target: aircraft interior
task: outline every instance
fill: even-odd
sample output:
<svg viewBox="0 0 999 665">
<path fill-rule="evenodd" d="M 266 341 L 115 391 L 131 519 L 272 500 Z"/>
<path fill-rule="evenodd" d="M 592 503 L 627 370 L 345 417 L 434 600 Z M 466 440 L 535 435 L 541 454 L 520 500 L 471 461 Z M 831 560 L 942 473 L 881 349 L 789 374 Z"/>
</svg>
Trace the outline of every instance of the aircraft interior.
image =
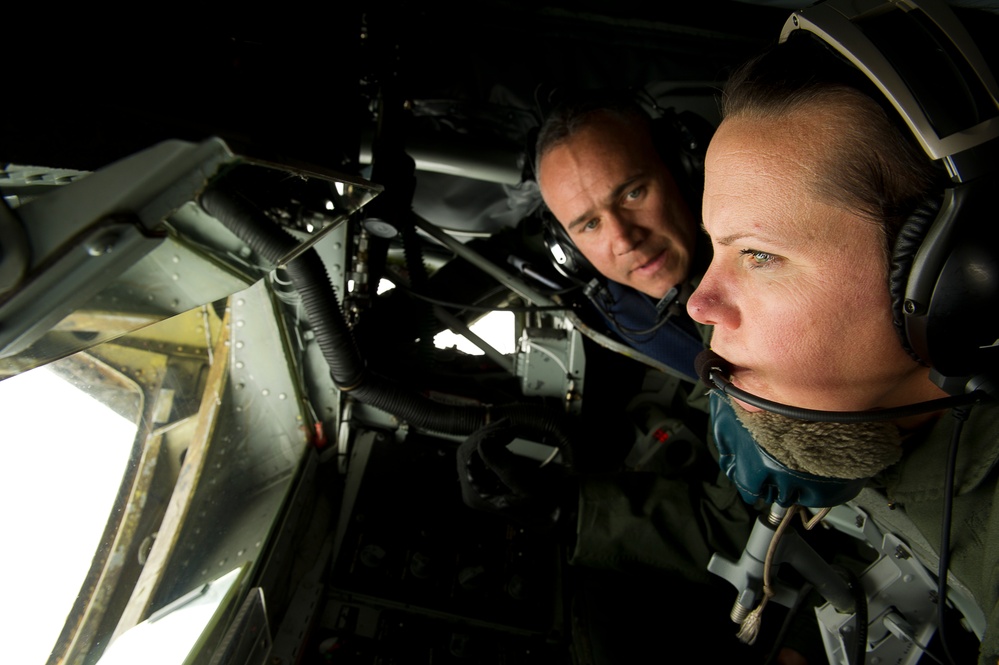
<svg viewBox="0 0 999 665">
<path fill-rule="evenodd" d="M 776 39 L 795 3 L 716 1 L 682 3 L 425 2 L 402 5 L 365 1 L 319 11 L 285 7 L 206 18 L 165 14 L 156 25 L 78 29 L 68 9 L 59 28 L 40 29 L 45 7 L 18 10 L 0 124 L 0 390 L 43 371 L 86 393 L 129 425 L 111 480 L 97 481 L 84 459 L 102 460 L 109 429 L 100 427 L 80 457 L 55 452 L 37 430 L 80 448 L 84 427 L 49 387 L 31 398 L 44 407 L 44 421 L 1 437 L 35 461 L 6 468 L 60 503 L 9 536 L 35 560 L 54 546 L 41 533 L 62 532 L 59 549 L 78 549 L 85 562 L 54 613 L 60 619 L 37 662 L 51 665 L 132 662 L 280 665 L 330 663 L 592 664 L 692 659 L 708 643 L 747 662 L 767 663 L 787 608 L 776 607 L 756 645 L 739 644 L 729 615 L 736 590 L 719 576 L 716 594 L 696 598 L 652 573 L 588 570 L 571 562 L 576 533 L 573 474 L 643 473 L 684 463 L 684 434 L 705 429 L 705 414 L 673 412 L 664 406 L 691 379 L 634 349 L 589 307 L 584 282 L 558 268 L 545 243 L 529 152 L 541 115 L 562 90 L 615 86 L 635 89 L 650 113 L 685 112 L 716 126 L 719 88 L 732 68 Z M 512 449 L 519 463 L 535 466 L 550 510 L 521 520 L 473 509 L 464 502 L 455 463 L 459 445 L 473 432 L 502 418 L 525 428 Z M 108 497 L 91 546 L 66 535 L 84 496 L 100 481 Z M 28 579 L 32 596 L 54 597 L 55 576 L 17 564 L 10 574 Z M 80 485 L 47 487 L 48 468 L 60 467 Z M 4 624 L 19 626 L 33 613 L 16 610 Z M 690 139 L 701 150 L 711 131 Z M 42 499 L 23 493 L 25 510 Z"/>
</svg>

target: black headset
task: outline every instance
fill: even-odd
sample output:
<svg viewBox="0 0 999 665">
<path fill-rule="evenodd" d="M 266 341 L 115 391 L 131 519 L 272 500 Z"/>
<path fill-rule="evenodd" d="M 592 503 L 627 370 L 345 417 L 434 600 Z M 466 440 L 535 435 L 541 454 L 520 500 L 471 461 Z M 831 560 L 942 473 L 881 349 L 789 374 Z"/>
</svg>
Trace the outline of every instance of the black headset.
<svg viewBox="0 0 999 665">
<path fill-rule="evenodd" d="M 958 394 L 978 389 L 994 392 L 999 372 L 999 88 L 983 56 L 964 25 L 948 6 L 937 0 L 898 0 L 830 0 L 792 14 L 783 28 L 781 42 L 802 31 L 815 36 L 865 75 L 915 138 L 929 159 L 945 168 L 947 183 L 916 206 L 900 229 L 893 250 L 889 283 L 895 324 L 905 349 L 932 369 L 934 381 L 949 393 Z"/>
<path fill-rule="evenodd" d="M 651 99 L 656 116 L 650 116 L 651 139 L 658 155 L 672 175 L 692 211 L 699 211 L 703 186 L 703 169 L 704 155 L 714 127 L 708 120 L 690 110 L 678 111 L 673 108 L 661 108 Z M 540 210 L 544 242 L 556 271 L 579 284 L 589 284 L 594 280 L 603 281 L 603 277 L 578 249 L 563 226 L 543 204 Z M 577 92 L 569 94 L 554 106 L 555 110 L 566 104 L 592 103 L 594 110 L 601 108 L 599 101 L 621 93 Z M 530 162 L 537 174 L 536 157 L 532 144 Z M 637 95 L 634 99 L 636 111 L 645 111 Z"/>
<path fill-rule="evenodd" d="M 558 272 L 568 279 L 583 284 L 590 283 L 593 279 L 601 280 L 602 276 L 583 254 L 578 250 L 565 229 L 544 205 L 540 211 L 542 222 L 543 240 L 553 265 Z"/>
</svg>

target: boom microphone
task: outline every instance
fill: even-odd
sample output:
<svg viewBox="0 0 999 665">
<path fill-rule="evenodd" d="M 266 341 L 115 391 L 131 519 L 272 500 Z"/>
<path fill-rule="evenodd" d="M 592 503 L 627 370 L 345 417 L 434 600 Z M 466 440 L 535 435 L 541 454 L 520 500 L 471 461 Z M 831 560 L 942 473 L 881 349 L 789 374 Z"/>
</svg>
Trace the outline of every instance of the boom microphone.
<svg viewBox="0 0 999 665">
<path fill-rule="evenodd" d="M 868 422 L 892 420 L 929 412 L 977 402 L 984 398 L 984 393 L 978 391 L 897 407 L 865 411 L 825 411 L 796 407 L 776 402 L 754 395 L 732 385 L 728 378 L 732 366 L 716 353 L 710 350 L 704 350 L 695 358 L 695 372 L 706 385 L 716 387 L 724 394 L 761 409 L 794 419 L 807 421 L 845 423 Z"/>
</svg>

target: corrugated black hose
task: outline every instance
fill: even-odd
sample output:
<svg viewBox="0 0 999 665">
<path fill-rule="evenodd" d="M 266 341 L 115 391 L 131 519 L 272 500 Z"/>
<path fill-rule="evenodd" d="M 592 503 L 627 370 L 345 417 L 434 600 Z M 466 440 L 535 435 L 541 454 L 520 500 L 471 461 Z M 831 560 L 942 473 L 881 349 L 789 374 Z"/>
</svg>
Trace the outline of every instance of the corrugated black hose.
<svg viewBox="0 0 999 665">
<path fill-rule="evenodd" d="M 322 261 L 316 252 L 311 249 L 285 265 L 289 277 L 300 294 L 318 343 L 337 387 L 364 403 L 372 405 L 420 428 L 439 433 L 465 436 L 501 418 L 510 418 L 513 423 L 533 430 L 560 449 L 565 465 L 571 466 L 569 440 L 565 430 L 567 423 L 559 411 L 541 405 L 518 403 L 496 406 L 456 406 L 437 402 L 367 369 Z M 297 240 L 270 220 L 227 179 L 223 178 L 207 188 L 200 198 L 202 207 L 255 252 L 275 264 L 297 246 Z"/>
</svg>

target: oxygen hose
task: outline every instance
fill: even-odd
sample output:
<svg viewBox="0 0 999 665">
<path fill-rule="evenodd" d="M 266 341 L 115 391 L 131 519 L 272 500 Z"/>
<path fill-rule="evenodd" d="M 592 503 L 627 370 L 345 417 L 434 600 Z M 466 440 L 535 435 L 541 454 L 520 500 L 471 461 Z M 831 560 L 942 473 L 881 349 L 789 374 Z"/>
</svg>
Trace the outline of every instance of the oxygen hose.
<svg viewBox="0 0 999 665">
<path fill-rule="evenodd" d="M 434 401 L 419 393 L 405 388 L 367 368 L 345 317 L 326 269 L 315 250 L 311 249 L 285 264 L 289 278 L 299 293 L 323 355 L 329 366 L 333 381 L 340 390 L 348 392 L 358 400 L 383 410 L 417 427 L 442 434 L 467 435 L 490 423 L 508 417 L 512 423 L 552 437 L 566 464 L 571 466 L 569 440 L 564 430 L 566 423 L 558 411 L 540 405 L 517 403 L 494 406 L 456 406 Z M 201 195 L 199 201 L 203 209 L 248 245 L 250 249 L 275 264 L 296 248 L 298 241 L 264 215 L 237 187 L 230 174 L 211 184 Z"/>
</svg>

